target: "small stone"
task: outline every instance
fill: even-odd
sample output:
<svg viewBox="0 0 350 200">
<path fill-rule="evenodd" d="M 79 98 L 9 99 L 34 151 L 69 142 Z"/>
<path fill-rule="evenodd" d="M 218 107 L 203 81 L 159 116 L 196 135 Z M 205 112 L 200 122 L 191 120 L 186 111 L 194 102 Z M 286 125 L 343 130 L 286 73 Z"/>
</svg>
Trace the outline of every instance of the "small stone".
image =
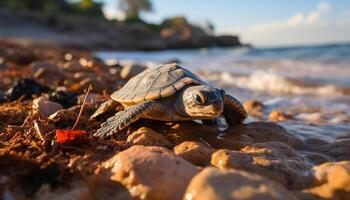
<svg viewBox="0 0 350 200">
<path fill-rule="evenodd" d="M 141 199 L 176 200 L 181 199 L 191 178 L 199 171 L 195 166 L 179 157 L 169 150 L 163 147 L 145 146 L 135 145 L 126 150 L 119 153 L 104 163 L 104 167 L 111 170 L 110 171 L 111 180 L 117 181 L 129 189 L 130 194 L 134 197 Z"/>
<path fill-rule="evenodd" d="M 39 97 L 33 100 L 33 102 L 32 107 L 35 112 L 38 112 L 47 117 L 48 117 L 52 114 L 58 111 L 59 110 L 63 109 L 63 106 L 59 104 L 48 100 L 44 97 Z"/>
<path fill-rule="evenodd" d="M 69 108 L 75 105 L 77 105 L 78 100 L 75 94 L 68 92 L 60 90 L 50 93 L 48 98 L 51 102 L 52 101 L 56 102 L 60 104 L 65 108 Z"/>
<path fill-rule="evenodd" d="M 268 199 L 298 200 L 293 194 L 283 187 L 263 177 L 247 172 L 239 170 L 221 170 L 211 167 L 207 167 L 193 177 L 187 188 L 186 192 L 183 199 L 186 200 L 199 200 L 226 199 L 245 200 Z"/>
<path fill-rule="evenodd" d="M 49 120 L 53 121 L 54 122 L 62 124 L 63 123 L 70 122 L 74 122 L 78 116 L 79 111 L 81 107 L 80 105 L 76 105 L 78 106 L 74 106 L 68 109 L 62 109 L 54 113 L 49 116 Z"/>
<path fill-rule="evenodd" d="M 172 144 L 161 134 L 156 132 L 151 129 L 145 127 L 141 127 L 141 128 L 129 135 L 127 139 L 127 143 L 131 145 L 137 145 L 152 146 L 156 146 L 171 147 Z"/>
<path fill-rule="evenodd" d="M 148 68 L 146 66 L 133 63 L 129 64 L 128 64 L 123 67 L 120 73 L 120 77 L 123 79 L 129 79 L 134 76 L 140 73 L 146 69 Z"/>
<path fill-rule="evenodd" d="M 6 102 L 5 101 L 5 93 L 4 92 L 0 90 L 0 103 Z"/>
<path fill-rule="evenodd" d="M 180 156 L 186 160 L 196 165 L 204 165 L 210 160 L 211 154 L 211 148 L 199 142 L 191 141 L 186 141 L 174 147 L 174 152 L 175 154 Z"/>
<path fill-rule="evenodd" d="M 320 165 L 313 168 L 314 174 L 317 180 L 317 186 L 312 188 L 303 190 L 303 192 L 314 194 L 321 197 L 325 199 L 332 199 L 337 200 L 350 199 L 350 161 L 342 161 L 340 162 L 331 162 Z"/>
<path fill-rule="evenodd" d="M 34 96 L 38 96 L 42 93 L 46 92 L 50 89 L 47 87 L 43 86 L 35 80 L 33 79 L 21 79 L 12 87 L 6 91 L 6 99 L 13 101 L 18 99 L 23 96 L 24 96 L 24 99 L 30 99 Z"/>
<path fill-rule="evenodd" d="M 254 100 L 248 100 L 244 102 L 244 105 L 243 105 L 248 114 L 249 114 L 255 117 L 261 117 L 263 114 L 264 104 L 258 101 Z"/>
<path fill-rule="evenodd" d="M 270 121 L 278 122 L 282 121 L 286 121 L 291 119 L 294 117 L 290 115 L 285 113 L 280 110 L 274 110 L 272 111 L 271 111 L 268 117 Z"/>
</svg>

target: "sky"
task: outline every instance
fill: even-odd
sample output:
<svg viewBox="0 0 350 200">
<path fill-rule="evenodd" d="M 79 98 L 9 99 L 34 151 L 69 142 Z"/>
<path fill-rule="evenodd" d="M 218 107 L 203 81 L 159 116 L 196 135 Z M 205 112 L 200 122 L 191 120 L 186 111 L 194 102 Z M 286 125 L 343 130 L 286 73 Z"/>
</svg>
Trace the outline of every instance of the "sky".
<svg viewBox="0 0 350 200">
<path fill-rule="evenodd" d="M 215 25 L 215 34 L 232 34 L 239 35 L 242 41 L 257 46 L 276 46 L 299 45 L 306 45 L 328 43 L 333 43 L 350 42 L 350 0 L 278 0 L 200 0 L 151 0 L 154 10 L 150 13 L 142 13 L 142 17 L 148 22 L 159 23 L 165 18 L 176 16 L 185 16 L 192 23 L 200 25 L 204 25 L 208 19 Z M 118 0 L 102 0 L 105 5 L 104 10 L 108 18 L 123 18 L 123 13 L 118 8 Z"/>
</svg>

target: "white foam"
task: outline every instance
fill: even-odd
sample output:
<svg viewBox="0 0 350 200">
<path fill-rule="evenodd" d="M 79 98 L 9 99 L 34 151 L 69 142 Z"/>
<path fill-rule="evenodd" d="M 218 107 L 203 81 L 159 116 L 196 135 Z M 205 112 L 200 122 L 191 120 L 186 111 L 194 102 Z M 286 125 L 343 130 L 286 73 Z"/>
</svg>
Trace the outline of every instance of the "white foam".
<svg viewBox="0 0 350 200">
<path fill-rule="evenodd" d="M 254 91 L 260 91 L 270 93 L 285 94 L 308 95 L 316 95 L 320 96 L 333 95 L 342 95 L 342 91 L 334 85 L 328 85 L 310 86 L 299 84 L 273 72 L 268 72 L 258 71 L 246 76 L 233 76 L 232 74 L 225 72 L 222 73 L 218 76 L 214 77 L 214 76 L 211 77 L 212 81 L 218 81 L 222 85 L 226 85 L 228 84 L 245 89 L 248 89 Z M 216 78 L 218 80 L 212 80 Z"/>
</svg>

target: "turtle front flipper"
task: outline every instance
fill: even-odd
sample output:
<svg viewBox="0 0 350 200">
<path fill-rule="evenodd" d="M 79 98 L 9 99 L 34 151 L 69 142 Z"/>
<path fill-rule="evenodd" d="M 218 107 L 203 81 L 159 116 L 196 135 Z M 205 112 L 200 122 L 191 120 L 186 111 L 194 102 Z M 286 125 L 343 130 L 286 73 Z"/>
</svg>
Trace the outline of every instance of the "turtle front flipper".
<svg viewBox="0 0 350 200">
<path fill-rule="evenodd" d="M 102 123 L 100 129 L 98 129 L 94 135 L 94 136 L 103 137 L 107 137 L 112 135 L 123 129 L 132 123 L 143 117 L 143 116 L 149 112 L 153 112 L 157 109 L 159 108 L 159 104 L 157 102 L 153 101 L 145 101 L 145 102 L 129 107 L 124 110 L 117 113 L 113 116 L 109 118 L 108 118 L 106 122 Z"/>
<path fill-rule="evenodd" d="M 224 109 L 223 114 L 228 124 L 231 125 L 243 123 L 243 122 L 247 116 L 247 112 L 245 110 L 243 106 L 238 100 L 231 96 L 227 94 L 223 94 Z"/>
</svg>

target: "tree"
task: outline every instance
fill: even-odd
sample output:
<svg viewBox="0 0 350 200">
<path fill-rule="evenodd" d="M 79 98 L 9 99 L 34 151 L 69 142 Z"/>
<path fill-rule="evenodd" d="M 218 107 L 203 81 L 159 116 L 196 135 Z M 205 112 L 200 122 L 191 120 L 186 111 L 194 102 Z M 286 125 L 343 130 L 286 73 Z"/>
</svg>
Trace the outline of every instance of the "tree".
<svg viewBox="0 0 350 200">
<path fill-rule="evenodd" d="M 81 0 L 74 6 L 76 6 L 78 14 L 89 16 L 103 16 L 102 5 L 101 3 L 95 2 L 92 0 Z"/>
<path fill-rule="evenodd" d="M 141 12 L 149 12 L 153 10 L 152 5 L 153 4 L 149 1 L 151 0 L 119 0 L 119 6 L 121 10 L 123 10 L 126 15 L 126 16 L 127 21 L 129 19 L 140 20 L 140 16 L 139 16 Z"/>
<path fill-rule="evenodd" d="M 210 20 L 206 20 L 205 24 L 205 28 L 209 34 L 213 35 L 215 30 L 215 26 L 214 25 Z"/>
</svg>

